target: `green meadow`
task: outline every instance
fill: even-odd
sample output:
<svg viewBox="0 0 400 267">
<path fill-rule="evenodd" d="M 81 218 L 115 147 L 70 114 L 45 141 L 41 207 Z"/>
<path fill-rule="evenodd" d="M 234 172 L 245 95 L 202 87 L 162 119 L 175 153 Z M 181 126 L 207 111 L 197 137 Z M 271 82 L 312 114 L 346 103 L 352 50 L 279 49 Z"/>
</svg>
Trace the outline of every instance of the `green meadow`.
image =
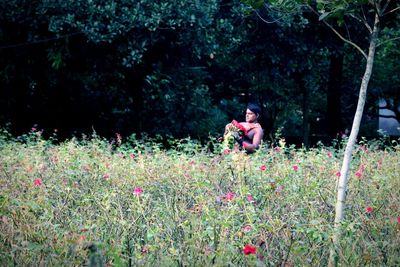
<svg viewBox="0 0 400 267">
<path fill-rule="evenodd" d="M 337 181 L 343 155 L 343 144 L 329 147 L 321 145 L 308 150 L 295 148 L 282 143 L 265 143 L 257 153 L 250 155 L 239 152 L 221 152 L 219 142 L 211 137 L 206 145 L 190 139 L 170 139 L 167 149 L 154 138 L 137 139 L 133 136 L 111 141 L 95 135 L 58 142 L 53 138 L 43 139 L 38 132 L 31 132 L 19 138 L 13 138 L 4 133 L 0 136 L 0 266 L 327 266 L 332 234 Z M 383 140 L 361 141 L 355 146 L 349 178 L 344 227 L 339 256 L 341 266 L 400 266 L 400 145 L 395 141 L 389 143 Z"/>
</svg>

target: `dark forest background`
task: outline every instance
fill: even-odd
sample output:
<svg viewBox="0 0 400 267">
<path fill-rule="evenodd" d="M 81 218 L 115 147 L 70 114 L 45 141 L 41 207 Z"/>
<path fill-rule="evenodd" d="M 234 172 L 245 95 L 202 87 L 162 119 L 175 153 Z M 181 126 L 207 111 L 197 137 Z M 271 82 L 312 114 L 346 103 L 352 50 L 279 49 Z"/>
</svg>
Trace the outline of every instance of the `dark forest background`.
<svg viewBox="0 0 400 267">
<path fill-rule="evenodd" d="M 356 50 L 343 42 L 313 14 L 306 12 L 276 20 L 272 10 L 265 9 L 255 12 L 238 1 L 213 0 L 191 1 L 170 0 L 160 1 L 138 0 L 93 1 L 87 0 L 44 1 L 0 0 L 0 127 L 6 127 L 15 135 L 20 135 L 34 127 L 50 136 L 56 128 L 58 136 L 65 137 L 95 132 L 103 136 L 143 134 L 204 139 L 211 135 L 222 135 L 224 125 L 232 119 L 243 120 L 245 106 L 249 101 L 259 103 L 262 109 L 261 123 L 268 139 L 278 131 L 288 138 L 307 145 L 318 140 L 327 141 L 340 135 L 350 128 L 357 102 L 360 80 L 363 74 L 365 63 Z M 377 53 L 360 135 L 372 137 L 378 134 L 378 99 L 387 99 L 388 108 L 394 111 L 396 119 L 400 121 L 400 41 L 383 43 Z M 347 31 L 355 41 L 363 42 L 365 29 L 350 19 L 337 27 L 341 31 Z M 386 36 L 400 36 L 400 27 L 392 27 L 381 31 Z M 398 14 L 383 22 L 399 26 Z"/>
</svg>

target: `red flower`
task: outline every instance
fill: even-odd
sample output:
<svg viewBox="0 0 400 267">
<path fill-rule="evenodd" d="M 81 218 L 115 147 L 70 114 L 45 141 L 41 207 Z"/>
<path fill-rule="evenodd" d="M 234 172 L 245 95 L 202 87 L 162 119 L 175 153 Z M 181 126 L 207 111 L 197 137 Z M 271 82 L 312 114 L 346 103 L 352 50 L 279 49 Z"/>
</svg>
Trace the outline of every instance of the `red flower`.
<svg viewBox="0 0 400 267">
<path fill-rule="evenodd" d="M 142 188 L 141 187 L 137 187 L 135 188 L 133 193 L 138 196 L 142 194 L 143 192 Z"/>
<path fill-rule="evenodd" d="M 233 120 L 232 123 L 233 125 L 241 131 L 242 131 L 245 136 L 247 133 L 247 129 L 241 124 L 235 120 Z"/>
<path fill-rule="evenodd" d="M 298 171 L 298 166 L 297 165 L 293 165 L 293 169 L 294 171 Z"/>
<path fill-rule="evenodd" d="M 39 187 L 42 186 L 43 183 L 41 179 L 39 178 L 38 178 L 34 180 L 34 186 L 35 186 Z"/>
<path fill-rule="evenodd" d="M 397 218 L 397 223 L 400 224 L 400 216 L 398 217 Z"/>
<path fill-rule="evenodd" d="M 227 199 L 225 200 L 232 201 L 234 199 L 235 195 L 235 193 L 233 192 L 228 192 L 225 197 Z"/>
<path fill-rule="evenodd" d="M 355 174 L 358 178 L 361 178 L 362 175 L 364 170 L 364 166 L 362 163 L 359 167 L 359 168 Z"/>
<path fill-rule="evenodd" d="M 262 171 L 265 171 L 267 167 L 264 165 L 263 165 L 258 168 Z"/>
<path fill-rule="evenodd" d="M 340 177 L 341 176 L 341 172 L 339 171 L 337 171 L 336 174 L 337 177 Z"/>
<path fill-rule="evenodd" d="M 256 254 L 256 247 L 254 247 L 250 245 L 245 245 L 243 249 L 243 253 L 246 255 L 252 254 Z"/>
<path fill-rule="evenodd" d="M 373 212 L 373 208 L 371 207 L 367 207 L 366 209 L 366 213 L 371 214 Z"/>
</svg>

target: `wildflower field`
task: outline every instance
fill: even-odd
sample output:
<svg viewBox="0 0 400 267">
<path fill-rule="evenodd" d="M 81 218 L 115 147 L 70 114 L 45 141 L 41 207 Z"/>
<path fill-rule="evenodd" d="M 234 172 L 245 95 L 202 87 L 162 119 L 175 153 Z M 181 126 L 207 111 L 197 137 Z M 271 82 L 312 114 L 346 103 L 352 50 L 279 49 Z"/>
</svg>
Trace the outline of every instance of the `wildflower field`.
<svg viewBox="0 0 400 267">
<path fill-rule="evenodd" d="M 10 137 L 7 133 L 0 134 L 0 266 L 327 266 L 333 224 L 336 186 L 342 159 L 343 149 L 341 143 L 334 147 L 321 146 L 308 150 L 278 145 L 265 144 L 258 152 L 250 156 L 239 152 L 220 152 L 217 141 L 211 138 L 206 146 L 189 139 L 171 140 L 166 150 L 154 139 L 119 138 L 114 142 L 95 136 L 58 142 L 53 139 L 44 140 L 38 132 L 31 132 L 18 139 Z M 344 228 L 339 256 L 340 266 L 400 266 L 400 146 L 396 141 L 384 146 L 383 140 L 358 143 L 354 150 L 346 206 Z"/>
</svg>

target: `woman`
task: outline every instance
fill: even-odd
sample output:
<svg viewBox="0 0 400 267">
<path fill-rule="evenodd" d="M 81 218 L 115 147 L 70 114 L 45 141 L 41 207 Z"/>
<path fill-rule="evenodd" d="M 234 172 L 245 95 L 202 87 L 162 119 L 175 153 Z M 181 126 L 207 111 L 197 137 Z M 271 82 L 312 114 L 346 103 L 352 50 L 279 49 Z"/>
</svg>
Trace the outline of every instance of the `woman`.
<svg viewBox="0 0 400 267">
<path fill-rule="evenodd" d="M 261 111 L 260 107 L 256 104 L 251 103 L 247 105 L 245 119 L 247 120 L 244 122 L 239 122 L 246 130 L 243 137 L 235 136 L 235 139 L 239 145 L 245 149 L 249 153 L 255 152 L 259 147 L 262 141 L 263 135 L 263 130 L 261 126 L 258 122 L 260 115 Z M 225 127 L 225 135 L 228 132 L 228 128 L 232 127 L 231 123 Z"/>
</svg>

